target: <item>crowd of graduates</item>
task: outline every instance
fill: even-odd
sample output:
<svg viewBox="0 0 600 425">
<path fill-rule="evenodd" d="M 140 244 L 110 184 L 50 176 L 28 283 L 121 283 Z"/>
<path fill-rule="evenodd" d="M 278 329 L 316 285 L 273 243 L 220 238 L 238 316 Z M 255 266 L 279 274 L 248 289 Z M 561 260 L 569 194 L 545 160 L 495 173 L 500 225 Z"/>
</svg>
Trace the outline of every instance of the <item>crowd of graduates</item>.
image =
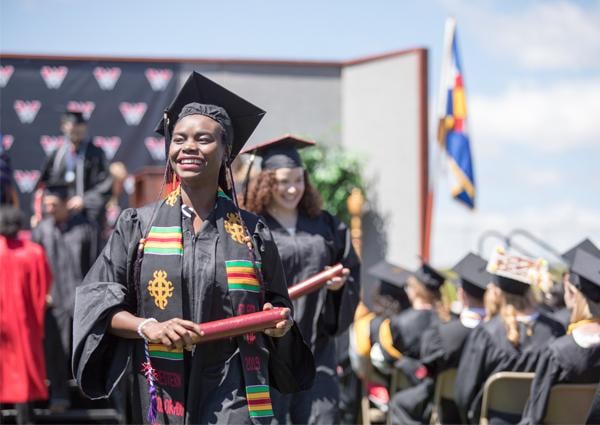
<svg viewBox="0 0 600 425">
<path fill-rule="evenodd" d="M 6 152 L 1 152 L 0 267 L 0 404 L 15 407 L 17 423 L 34 423 L 33 402 L 47 399 L 50 413 L 63 412 L 71 406 L 68 384 L 73 378 L 88 398 L 131 398 L 122 417 L 137 423 L 351 423 L 386 420 L 368 414 L 378 410 L 391 423 L 480 423 L 486 380 L 499 372 L 534 372 L 529 397 L 521 412 L 485 411 L 489 422 L 543 424 L 552 387 L 561 383 L 597 384 L 600 379 L 600 251 L 588 238 L 563 254 L 565 269 L 560 279 L 550 274 L 545 260 L 524 258 L 497 248 L 487 260 L 469 252 L 449 271 L 438 270 L 425 261 L 414 271 L 382 261 L 367 271 L 379 283 L 374 287 L 360 286 L 360 262 L 345 224 L 321 208 L 322 202 L 297 151 L 314 143 L 288 135 L 241 149 L 265 112 L 194 72 L 172 104 L 158 130 L 168 139 L 165 184 L 171 188 L 161 202 L 117 214 L 124 173 L 121 166 L 109 167 L 102 151 L 88 141 L 82 114 L 65 112 L 60 124 L 67 142 L 43 164 L 39 187 L 40 214 L 33 218 L 31 234 L 24 237 Z M 202 332 L 197 323 L 280 307 L 286 315 L 276 326 L 259 333 L 197 345 Z M 318 291 L 291 302 L 286 289 L 337 263 L 343 264 L 342 272 Z M 231 163 L 239 151 L 261 157 L 260 169 L 250 181 L 234 181 Z M 166 275 L 172 291 L 160 298 L 152 284 Z M 442 378 L 452 386 L 452 397 L 435 399 Z M 360 301 L 361 293 L 372 292 L 369 307 Z M 598 422 L 598 410 L 590 409 L 588 423 Z"/>
<path fill-rule="evenodd" d="M 492 423 L 511 423 L 534 424 L 544 423 L 551 387 L 560 383 L 597 384 L 600 379 L 600 251 L 590 240 L 586 239 L 562 255 L 568 267 L 562 276 L 562 282 L 553 282 L 544 261 L 509 255 L 501 248 L 496 249 L 489 261 L 471 253 L 460 259 L 450 272 L 451 278 L 425 264 L 413 274 L 384 262 L 370 270 L 380 280 L 379 293 L 372 312 L 358 313 L 350 334 L 352 364 L 355 371 L 367 384 L 366 391 L 372 403 L 387 411 L 392 424 L 429 423 L 432 419 L 438 423 L 480 423 L 483 396 L 486 380 L 499 372 L 534 372 L 529 398 L 521 411 L 486 411 L 485 419 Z M 440 288 L 445 281 L 457 284 L 457 300 L 448 311 L 442 302 Z M 436 382 L 441 376 L 451 387 L 452 396 L 434 402 Z M 583 416 L 586 412 L 572 412 L 571 422 L 576 423 Z M 501 396 L 508 399 L 515 396 L 509 393 Z M 589 424 L 598 420 L 591 418 Z"/>
</svg>

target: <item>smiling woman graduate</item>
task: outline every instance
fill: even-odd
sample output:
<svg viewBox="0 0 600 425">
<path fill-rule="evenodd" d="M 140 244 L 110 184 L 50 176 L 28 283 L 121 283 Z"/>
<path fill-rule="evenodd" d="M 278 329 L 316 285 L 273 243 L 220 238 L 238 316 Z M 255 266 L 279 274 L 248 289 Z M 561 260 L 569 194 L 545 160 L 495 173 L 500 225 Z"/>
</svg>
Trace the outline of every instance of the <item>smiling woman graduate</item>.
<svg viewBox="0 0 600 425">
<path fill-rule="evenodd" d="M 315 357 L 317 372 L 314 384 L 310 390 L 287 396 L 275 396 L 274 405 L 289 413 L 293 423 L 311 424 L 320 423 L 340 423 L 338 411 L 339 385 L 336 370 L 336 349 L 334 337 L 347 329 L 352 322 L 359 299 L 359 282 L 360 266 L 358 258 L 352 246 L 349 232 L 345 224 L 326 211 L 322 210 L 319 193 L 310 185 L 307 172 L 303 165 L 297 149 L 310 146 L 315 143 L 293 136 L 285 136 L 245 149 L 246 153 L 252 151 L 262 158 L 260 174 L 250 183 L 246 206 L 249 210 L 262 215 L 271 230 L 280 253 L 288 285 L 293 285 L 337 263 L 344 265 L 342 275 L 331 280 L 326 287 L 294 301 L 295 316 L 306 342 L 310 346 Z"/>
<path fill-rule="evenodd" d="M 264 115 L 263 111 L 194 71 L 166 112 L 158 131 L 165 135 L 167 148 L 166 183 L 173 189 L 162 201 L 139 209 L 128 209 L 123 212 L 107 245 L 76 294 L 73 367 L 76 378 L 84 393 L 92 398 L 107 398 L 131 363 L 134 380 L 132 414 L 136 423 L 270 423 L 274 417 L 269 391 L 272 385 L 282 392 L 299 391 L 310 387 L 315 373 L 313 359 L 290 315 L 273 328 L 257 333 L 196 345 L 201 331 L 198 324 L 280 306 L 291 311 L 284 274 L 275 244 L 265 223 L 252 214 L 239 210 L 231 198 L 227 172 L 232 161 Z"/>
</svg>

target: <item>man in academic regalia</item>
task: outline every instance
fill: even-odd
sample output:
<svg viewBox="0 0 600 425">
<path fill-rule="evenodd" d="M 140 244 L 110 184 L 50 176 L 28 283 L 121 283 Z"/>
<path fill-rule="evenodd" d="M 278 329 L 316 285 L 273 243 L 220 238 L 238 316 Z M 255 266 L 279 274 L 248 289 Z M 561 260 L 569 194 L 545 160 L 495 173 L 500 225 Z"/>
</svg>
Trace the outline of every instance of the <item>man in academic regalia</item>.
<svg viewBox="0 0 600 425">
<path fill-rule="evenodd" d="M 43 198 L 43 205 L 47 215 L 32 232 L 32 240 L 42 245 L 48 256 L 54 278 L 46 321 L 46 332 L 45 345 L 47 362 L 53 366 L 48 373 L 52 385 L 51 398 L 51 408 L 61 409 L 69 405 L 67 381 L 70 377 L 70 359 L 75 291 L 95 259 L 95 251 L 94 230 L 82 213 L 73 213 L 68 209 L 69 189 L 67 185 L 54 185 L 46 187 Z"/>
<path fill-rule="evenodd" d="M 110 196 L 112 187 L 112 180 L 106 158 L 102 149 L 95 146 L 86 136 L 86 121 L 81 113 L 67 111 L 61 118 L 61 129 L 65 138 L 65 143 L 51 154 L 41 171 L 39 182 L 47 185 L 66 184 L 69 189 L 69 199 L 66 206 L 74 213 L 83 213 L 94 227 L 99 239 L 105 212 L 105 206 Z"/>
<path fill-rule="evenodd" d="M 24 240 L 18 239 L 17 234 L 21 227 L 21 215 L 18 209 L 8 206 L 0 206 L 0 283 L 0 403 L 14 403 L 17 411 L 17 423 L 31 423 L 32 419 L 31 402 L 48 398 L 47 388 L 45 383 L 46 373 L 43 350 L 44 313 L 46 302 L 46 295 L 50 287 L 52 276 L 43 249 L 37 244 Z"/>
</svg>

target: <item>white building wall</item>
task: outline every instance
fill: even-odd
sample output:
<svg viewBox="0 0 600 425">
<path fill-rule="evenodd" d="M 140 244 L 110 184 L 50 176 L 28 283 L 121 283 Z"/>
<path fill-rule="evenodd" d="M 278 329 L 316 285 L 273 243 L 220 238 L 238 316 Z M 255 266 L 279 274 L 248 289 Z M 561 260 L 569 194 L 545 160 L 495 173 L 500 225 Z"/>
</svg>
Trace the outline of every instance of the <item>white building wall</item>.
<svg viewBox="0 0 600 425">
<path fill-rule="evenodd" d="M 342 68 L 341 95 L 342 142 L 348 149 L 361 154 L 365 164 L 364 173 L 370 181 L 373 190 L 368 194 L 376 213 L 383 217 L 383 228 L 387 241 L 387 261 L 410 268 L 415 268 L 419 262 L 417 255 L 421 252 L 421 210 L 422 206 L 421 179 L 422 166 L 427 167 L 421 156 L 421 99 L 420 84 L 421 72 L 418 52 L 404 54 L 348 66 Z M 363 249 L 368 249 L 370 235 L 364 234 Z M 364 252 L 366 258 L 370 253 Z"/>
</svg>

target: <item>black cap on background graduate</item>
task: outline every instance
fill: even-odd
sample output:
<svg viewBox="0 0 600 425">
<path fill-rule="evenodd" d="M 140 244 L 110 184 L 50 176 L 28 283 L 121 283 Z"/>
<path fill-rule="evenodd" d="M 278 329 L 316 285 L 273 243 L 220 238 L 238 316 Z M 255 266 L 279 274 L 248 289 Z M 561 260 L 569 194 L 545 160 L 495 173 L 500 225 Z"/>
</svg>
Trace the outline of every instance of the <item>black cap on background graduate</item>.
<svg viewBox="0 0 600 425">
<path fill-rule="evenodd" d="M 544 282 L 550 278 L 548 270 L 547 262 L 543 259 L 534 260 L 514 255 L 510 255 L 501 247 L 497 247 L 492 254 L 487 266 L 487 271 L 494 276 L 494 282 L 499 288 L 508 293 L 516 295 L 525 295 L 532 285 L 542 287 Z"/>
<path fill-rule="evenodd" d="M 575 286 L 588 298 L 596 303 L 600 302 L 600 257 L 589 253 L 584 249 L 578 249 L 575 254 L 573 263 L 570 270 L 570 281 Z"/>
<path fill-rule="evenodd" d="M 580 242 L 576 245 L 563 253 L 561 256 L 567 263 L 570 267 L 573 264 L 577 250 L 581 249 L 593 255 L 600 257 L 600 249 L 592 242 L 587 238 L 586 238 Z"/>
<path fill-rule="evenodd" d="M 414 277 L 420 282 L 425 285 L 429 289 L 435 291 L 439 290 L 445 281 L 445 277 L 439 272 L 431 266 L 426 262 L 423 262 L 420 268 L 414 273 Z"/>
<path fill-rule="evenodd" d="M 317 144 L 313 141 L 305 139 L 290 134 L 286 134 L 277 138 L 268 141 L 244 148 L 240 153 L 253 153 L 262 158 L 261 168 L 264 170 L 270 170 L 282 168 L 294 168 L 303 166 L 298 150 L 307 147 Z"/>
<path fill-rule="evenodd" d="M 412 272 L 398 266 L 391 264 L 384 260 L 382 260 L 367 270 L 369 274 L 379 280 L 380 284 L 378 291 L 379 295 L 390 296 L 397 299 L 406 296 L 404 288 L 409 277 L 412 276 Z"/>
<path fill-rule="evenodd" d="M 70 195 L 70 187 L 65 184 L 52 184 L 44 187 L 44 196 L 55 196 L 59 198 L 64 201 L 68 199 Z"/>
<path fill-rule="evenodd" d="M 265 114 L 263 110 L 211 80 L 194 71 L 187 80 L 171 104 L 165 112 L 155 131 L 164 136 L 166 141 L 165 146 L 168 158 L 168 152 L 171 134 L 176 123 L 179 119 L 189 115 L 204 115 L 218 122 L 225 132 L 225 138 L 230 147 L 229 163 L 235 158 L 254 131 Z"/>
<path fill-rule="evenodd" d="M 75 124 L 85 124 L 86 122 L 85 118 L 82 112 L 78 111 L 75 111 L 67 109 L 62 112 L 61 117 L 61 122 L 63 123 L 67 122 L 71 122 Z"/>
<path fill-rule="evenodd" d="M 469 295 L 478 299 L 483 299 L 484 294 L 488 284 L 494 281 L 494 277 L 486 271 L 487 261 L 477 255 L 469 252 L 465 257 L 458 262 L 452 269 L 459 277 L 458 281 L 463 290 Z"/>
</svg>

